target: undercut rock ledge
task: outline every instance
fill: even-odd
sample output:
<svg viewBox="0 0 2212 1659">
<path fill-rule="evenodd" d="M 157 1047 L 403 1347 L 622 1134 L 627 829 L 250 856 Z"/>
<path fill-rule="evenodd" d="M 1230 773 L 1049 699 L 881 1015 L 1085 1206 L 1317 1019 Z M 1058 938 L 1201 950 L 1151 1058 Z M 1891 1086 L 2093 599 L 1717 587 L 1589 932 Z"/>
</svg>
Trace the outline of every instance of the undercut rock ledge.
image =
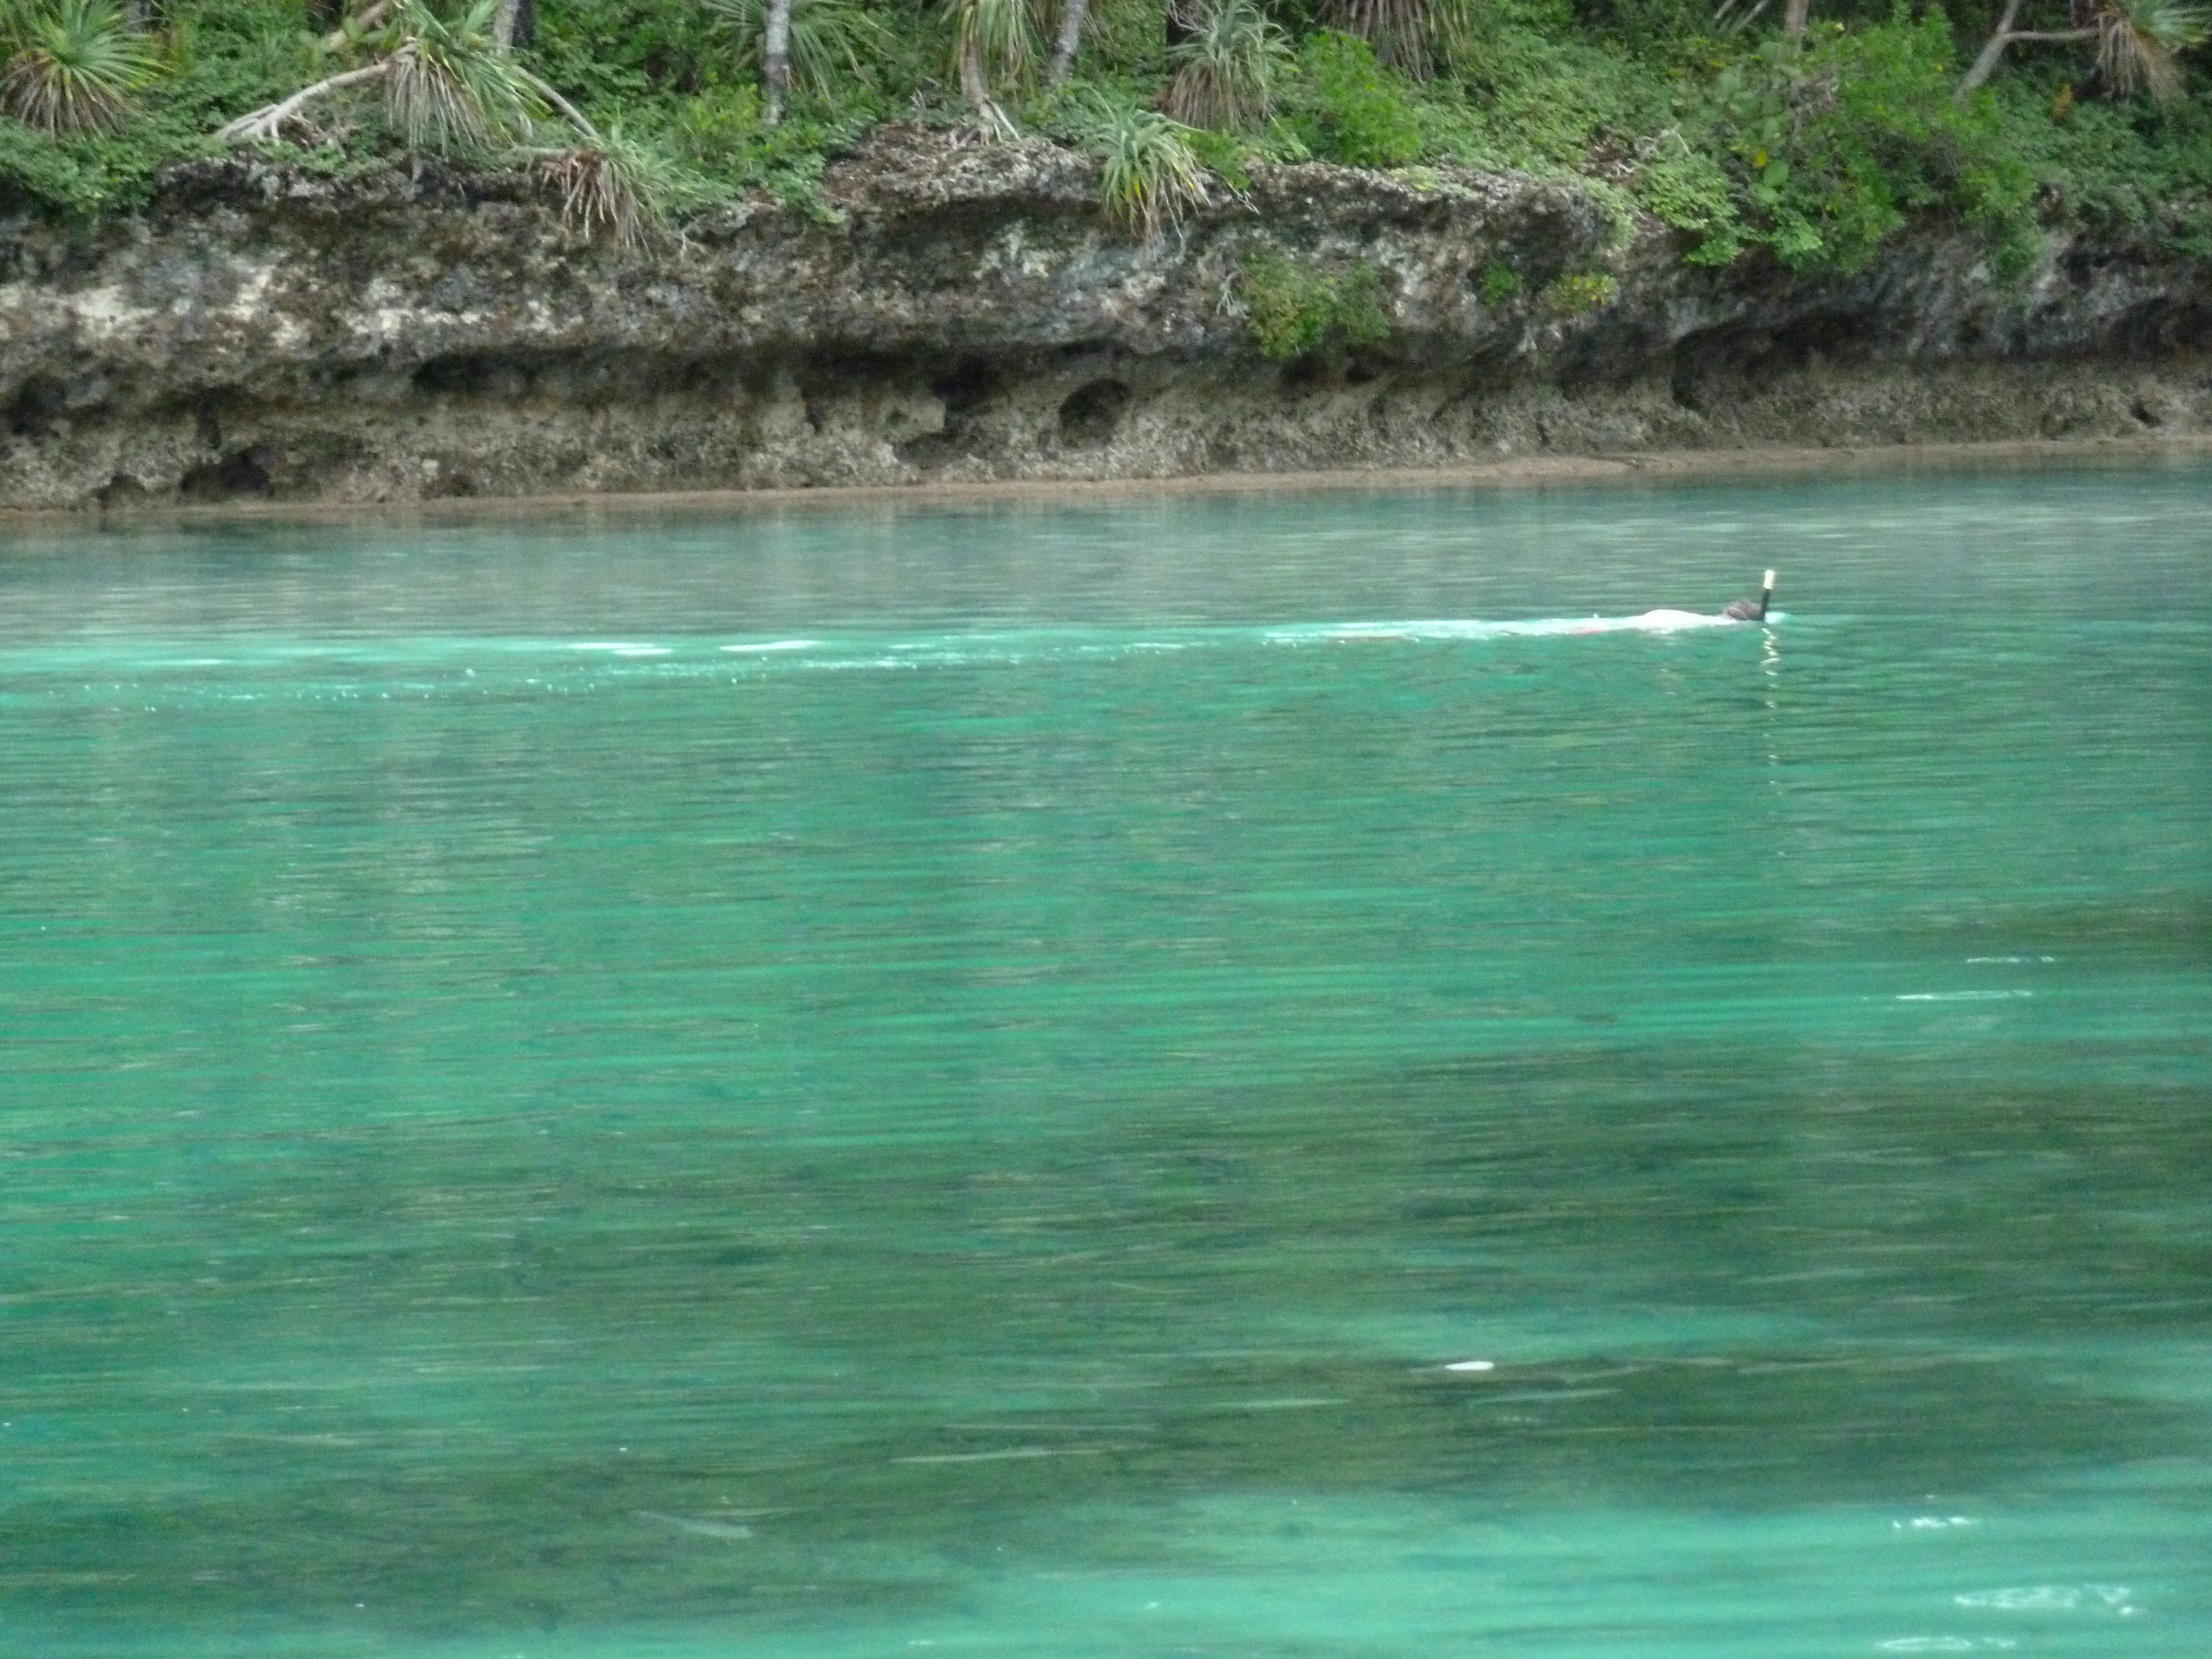
<svg viewBox="0 0 2212 1659">
<path fill-rule="evenodd" d="M 1178 231 L 1146 246 L 1097 213 L 1094 163 L 1044 142 L 965 146 L 942 131 L 888 128 L 829 172 L 827 222 L 759 197 L 693 222 L 680 240 L 639 252 L 575 241 L 527 179 L 446 171 L 335 182 L 246 157 L 179 167 L 143 212 L 82 228 L 0 218 L 0 506 L 80 508 L 246 499 L 369 501 L 549 493 L 882 484 L 1462 465 L 1533 454 L 2198 434 L 2212 422 L 2212 293 L 2206 267 L 2138 242 L 2054 239 L 2038 270 L 2002 283 L 1969 240 L 1920 234 L 1852 277 L 1797 278 L 1767 264 L 1717 272 L 1685 265 L 1664 227 L 1645 224 L 1621 248 L 1597 202 L 1567 183 L 1425 169 L 1384 176 L 1318 165 L 1267 168 Z M 1378 345 L 1276 364 L 1257 351 L 1239 300 L 1242 261 L 1263 251 L 1332 270 L 1376 267 L 1392 332 Z M 1604 272 L 1618 283 L 1612 300 L 1578 316 L 1555 315 L 1542 294 L 1561 275 Z M 1502 267 L 1520 279 L 1512 297 L 1486 304 Z"/>
</svg>

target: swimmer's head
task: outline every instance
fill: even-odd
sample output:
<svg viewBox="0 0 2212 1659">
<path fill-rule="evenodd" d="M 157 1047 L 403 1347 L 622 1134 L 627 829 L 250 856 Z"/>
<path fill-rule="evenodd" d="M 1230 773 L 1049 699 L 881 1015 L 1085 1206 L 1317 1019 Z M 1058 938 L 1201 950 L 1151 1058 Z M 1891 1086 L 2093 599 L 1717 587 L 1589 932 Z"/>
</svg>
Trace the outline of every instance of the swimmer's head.
<svg viewBox="0 0 2212 1659">
<path fill-rule="evenodd" d="M 1770 568 L 1764 573 L 1761 591 L 1757 599 L 1740 599 L 1729 602 L 1724 608 L 1723 615 L 1733 620 L 1762 621 L 1765 619 L 1775 584 L 1775 572 Z"/>
</svg>

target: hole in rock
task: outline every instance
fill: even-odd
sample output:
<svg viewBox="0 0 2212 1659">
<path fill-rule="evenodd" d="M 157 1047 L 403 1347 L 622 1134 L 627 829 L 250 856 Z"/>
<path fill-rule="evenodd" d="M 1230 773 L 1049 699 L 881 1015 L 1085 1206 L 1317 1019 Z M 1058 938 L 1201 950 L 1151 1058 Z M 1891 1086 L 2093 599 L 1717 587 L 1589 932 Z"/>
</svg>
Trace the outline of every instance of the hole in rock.
<svg viewBox="0 0 2212 1659">
<path fill-rule="evenodd" d="M 17 436 L 44 436 L 64 408 L 65 393 L 62 383 L 50 376 L 36 374 L 25 378 L 5 405 L 4 416 L 7 430 Z"/>
<path fill-rule="evenodd" d="M 1106 379 L 1087 384 L 1067 397 L 1060 406 L 1057 418 L 1063 440 L 1073 445 L 1091 447 L 1102 447 L 1111 439 L 1131 399 L 1131 389 L 1118 380 Z"/>
<path fill-rule="evenodd" d="M 138 480 L 123 472 L 112 474 L 110 482 L 98 492 L 97 499 L 101 508 L 125 507 L 143 503 L 148 499 L 149 492 Z"/>
<path fill-rule="evenodd" d="M 488 355 L 461 353 L 429 359 L 413 372 L 413 384 L 419 392 L 451 396 L 515 398 L 528 391 L 529 377 L 524 370 L 512 362 Z"/>
<path fill-rule="evenodd" d="M 963 359 L 950 373 L 933 382 L 930 390 L 945 405 L 949 417 L 970 414 L 982 407 L 998 388 L 999 377 L 988 363 L 980 359 Z"/>
<path fill-rule="evenodd" d="M 191 501 L 218 501 L 269 493 L 271 483 L 267 469 L 265 453 L 257 446 L 194 467 L 185 473 L 179 482 L 179 495 Z"/>
</svg>

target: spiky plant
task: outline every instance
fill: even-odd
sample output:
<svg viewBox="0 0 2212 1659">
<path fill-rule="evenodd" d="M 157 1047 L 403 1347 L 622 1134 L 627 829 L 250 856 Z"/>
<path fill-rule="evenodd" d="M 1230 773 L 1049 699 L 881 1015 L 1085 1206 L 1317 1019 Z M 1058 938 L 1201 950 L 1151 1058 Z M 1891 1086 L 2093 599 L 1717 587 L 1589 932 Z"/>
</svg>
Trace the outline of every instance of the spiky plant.
<svg viewBox="0 0 2212 1659">
<path fill-rule="evenodd" d="M 1472 27 L 1468 0 L 1334 0 L 1334 9 L 1346 29 L 1370 42 L 1379 62 L 1423 79 L 1446 66 L 1465 46 Z"/>
<path fill-rule="evenodd" d="M 116 0 L 51 0 L 18 9 L 0 36 L 10 48 L 4 70 L 0 71 L 0 108 L 30 126 L 56 135 L 112 130 L 132 108 L 135 94 L 155 78 L 158 63 L 145 38 L 131 27 Z"/>
<path fill-rule="evenodd" d="M 2141 89 L 2160 101 L 2171 101 L 2182 94 L 2183 79 L 2177 53 L 2203 42 L 2208 33 L 2206 15 L 2200 9 L 2170 0 L 2100 0 L 2095 17 L 2100 76 L 2115 96 L 2124 96 Z"/>
<path fill-rule="evenodd" d="M 667 228 L 668 206 L 682 191 L 682 182 L 660 153 L 629 141 L 617 127 L 611 125 L 604 133 L 570 148 L 537 155 L 532 170 L 560 195 L 563 227 L 586 239 L 605 234 L 623 246 L 636 246 Z"/>
<path fill-rule="evenodd" d="M 1149 241 L 1211 201 L 1205 173 L 1188 142 L 1190 128 L 1155 110 L 1114 108 L 1094 105 L 1086 138 L 1102 159 L 1101 200 L 1106 210 Z"/>
<path fill-rule="evenodd" d="M 872 52 L 883 40 L 885 28 L 877 15 L 857 0 L 790 0 L 787 52 L 792 82 L 823 98 L 863 76 Z M 739 62 L 757 74 L 761 71 L 768 11 L 767 0 L 707 0 L 708 9 L 726 21 L 738 40 Z"/>
<path fill-rule="evenodd" d="M 378 0 L 387 8 L 374 33 L 357 29 L 349 39 L 355 48 L 376 53 L 371 62 L 326 77 L 228 124 L 217 136 L 231 142 L 276 142 L 307 105 L 344 90 L 379 83 L 389 125 L 411 149 L 480 149 L 525 162 L 560 196 L 564 225 L 585 235 L 610 234 L 621 243 L 635 244 L 665 226 L 667 212 L 682 191 L 675 169 L 655 152 L 629 141 L 617 129 L 603 133 L 559 91 L 520 64 L 497 41 L 495 30 L 501 0 L 477 0 L 455 21 L 441 16 L 423 0 Z M 529 147 L 536 120 L 556 118 L 574 140 L 560 149 Z"/>
<path fill-rule="evenodd" d="M 392 13 L 392 30 L 398 41 L 387 56 L 384 88 L 386 118 L 410 149 L 482 149 L 519 139 L 529 131 L 530 91 L 510 57 L 497 49 L 493 35 L 500 0 L 477 0 L 462 16 L 450 22 L 422 0 L 402 0 Z"/>
<path fill-rule="evenodd" d="M 1213 0 L 1199 11 L 1190 33 L 1172 50 L 1176 70 L 1161 100 L 1163 109 L 1173 118 L 1192 127 L 1232 130 L 1265 121 L 1272 112 L 1275 84 L 1293 56 L 1287 35 L 1250 0 Z"/>
<path fill-rule="evenodd" d="M 2163 102 L 2180 96 L 2184 88 L 2178 53 L 2204 40 L 2209 33 L 2207 15 L 2197 8 L 2172 0 L 2087 0 L 2075 11 L 2075 27 L 2061 29 L 2021 29 L 2015 26 L 2025 0 L 2006 0 L 1994 29 L 1956 91 L 1962 101 L 1988 81 L 2008 48 L 2014 42 L 2091 42 L 2096 46 L 2098 71 L 2110 94 L 2118 98 L 2142 89 Z"/>
<path fill-rule="evenodd" d="M 217 136 L 231 142 L 276 140 L 307 105 L 354 87 L 380 82 L 386 121 L 411 149 L 493 149 L 526 139 L 533 117 L 550 111 L 588 139 L 598 136 L 587 119 L 553 88 L 497 46 L 493 33 L 500 0 L 476 0 L 459 17 L 449 20 L 422 0 L 397 0 L 374 32 L 362 35 L 357 47 L 375 54 L 372 62 L 326 77 L 224 125 Z"/>
<path fill-rule="evenodd" d="M 963 93 L 988 134 L 1010 137 L 1016 129 L 997 101 L 997 92 L 1002 88 L 1028 82 L 1037 59 L 1037 36 L 1030 0 L 947 0 L 954 35 L 956 65 Z"/>
</svg>

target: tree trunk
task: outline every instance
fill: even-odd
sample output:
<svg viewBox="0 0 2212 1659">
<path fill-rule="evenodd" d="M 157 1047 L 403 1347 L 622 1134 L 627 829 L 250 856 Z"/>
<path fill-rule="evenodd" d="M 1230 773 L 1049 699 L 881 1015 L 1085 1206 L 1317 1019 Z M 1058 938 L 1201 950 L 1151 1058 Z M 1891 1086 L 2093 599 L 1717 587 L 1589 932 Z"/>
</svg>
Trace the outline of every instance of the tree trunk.
<svg viewBox="0 0 2212 1659">
<path fill-rule="evenodd" d="M 791 0 L 768 0 L 763 50 L 763 75 L 765 94 L 764 120 L 770 125 L 779 123 L 782 116 L 789 83 L 789 62 L 788 56 Z"/>
<path fill-rule="evenodd" d="M 1064 0 L 1056 43 L 1048 65 L 1047 80 L 1049 86 L 1059 86 L 1067 78 L 1079 48 L 1081 36 L 1086 20 L 1089 0 Z"/>
<path fill-rule="evenodd" d="M 502 53 L 511 51 L 514 44 L 520 0 L 501 0 L 494 17 L 492 34 L 494 46 Z"/>
<path fill-rule="evenodd" d="M 269 141 L 279 137 L 283 125 L 308 103 L 342 88 L 385 76 L 392 68 L 390 58 L 369 65 L 331 76 L 296 91 L 283 100 L 233 120 L 217 131 L 216 137 L 223 142 Z"/>
<path fill-rule="evenodd" d="M 2005 49 L 2013 38 L 2013 29 L 2022 0 L 2006 0 L 2005 7 L 1990 36 L 1957 89 L 1956 98 L 1962 102 L 1989 79 L 1997 67 Z"/>
<path fill-rule="evenodd" d="M 1784 33 L 1790 39 L 1802 40 L 1808 25 L 1811 0 L 1787 0 L 1784 16 Z"/>
<path fill-rule="evenodd" d="M 989 84 L 982 68 L 978 45 L 971 35 L 961 40 L 958 56 L 958 69 L 963 94 L 976 112 L 979 125 L 988 139 L 1006 139 L 1016 135 L 1018 129 L 992 97 Z"/>
<path fill-rule="evenodd" d="M 1959 87 L 1957 96 L 1961 101 L 1988 79 L 1996 68 L 2005 47 L 2015 41 L 2047 42 L 2084 41 L 2099 38 L 2103 30 L 2094 27 L 2053 30 L 2018 30 L 2010 28 L 2022 0 L 2009 0 L 1993 34 Z"/>
</svg>

